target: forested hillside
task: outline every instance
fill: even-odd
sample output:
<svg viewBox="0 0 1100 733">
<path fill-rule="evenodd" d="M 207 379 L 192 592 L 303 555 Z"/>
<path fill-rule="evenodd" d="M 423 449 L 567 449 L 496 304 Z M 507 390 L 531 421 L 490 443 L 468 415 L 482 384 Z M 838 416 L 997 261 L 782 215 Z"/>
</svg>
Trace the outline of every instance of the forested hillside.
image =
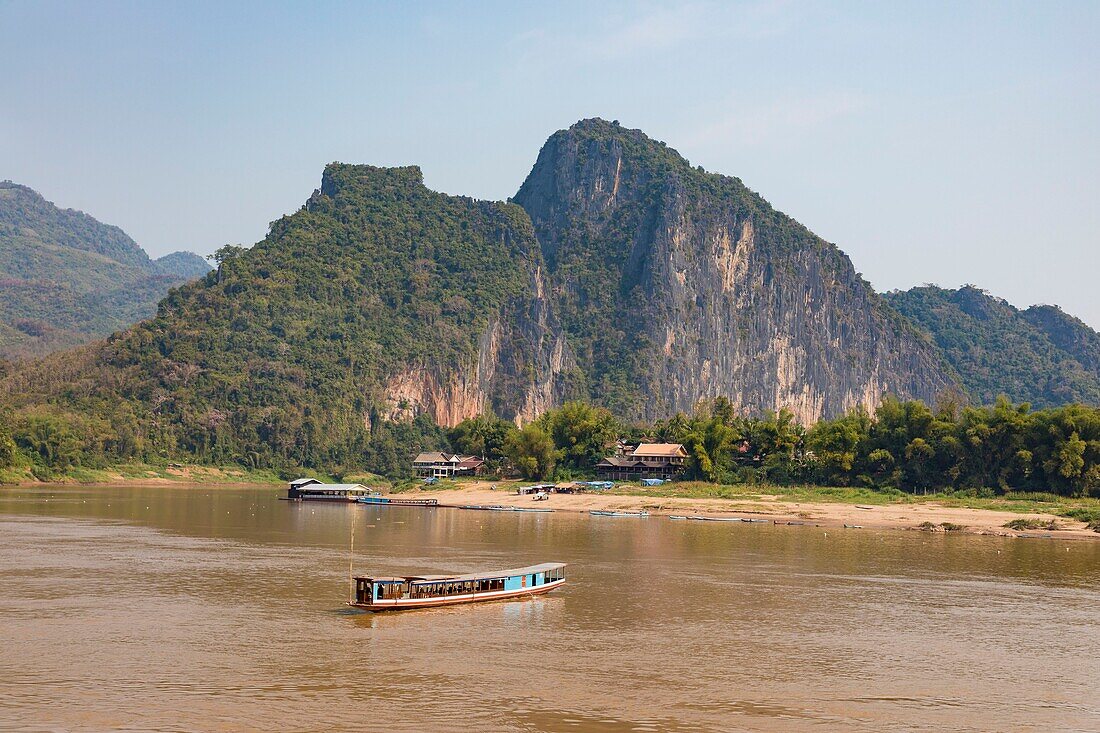
<svg viewBox="0 0 1100 733">
<path fill-rule="evenodd" d="M 9 182 L 0 182 L 0 357 L 35 356 L 108 335 L 154 313 L 156 304 L 171 288 L 204 274 L 211 268 L 201 257 L 180 251 L 154 261 L 118 227 L 106 225 L 79 211 L 60 209 L 29 188 Z"/>
<path fill-rule="evenodd" d="M 990 404 L 1001 394 L 1016 402 L 1027 402 L 1038 407 L 1052 406 L 1075 402 L 1100 405 L 1100 335 L 1085 324 L 1053 306 L 1033 306 L 1023 311 L 971 285 L 955 290 L 927 286 L 886 294 L 886 298 L 893 307 L 929 332 L 961 379 L 964 386 L 976 402 Z"/>
<path fill-rule="evenodd" d="M 550 137 L 514 203 L 487 202 L 430 191 L 417 168 L 327 165 L 320 186 L 299 210 L 274 222 L 267 237 L 250 249 L 228 245 L 217 252 L 218 269 L 167 293 L 151 318 L 99 341 L 29 363 L 0 363 L 0 426 L 41 475 L 75 465 L 178 461 L 280 468 L 363 469 L 400 476 L 420 448 L 492 449 L 534 473 L 584 469 L 619 431 L 659 435 L 691 446 L 693 475 L 714 480 L 825 481 L 885 487 L 1055 487 L 1063 493 L 1093 491 L 1100 445 L 1096 408 L 1076 405 L 1037 412 L 994 399 L 999 394 L 1045 406 L 1080 400 L 1096 406 L 1097 334 L 1056 308 L 1036 307 L 1022 313 L 971 288 L 953 293 L 930 288 L 878 297 L 843 253 L 771 206 L 737 179 L 705 172 L 639 131 L 587 119 Z M 84 326 L 113 330 L 119 318 L 135 319 L 167 277 L 196 273 L 194 260 L 180 254 L 152 263 L 127 236 L 77 212 L 61 212 L 26 188 L 7 183 L 1 264 L 8 277 L 3 307 L 35 313 L 0 321 L 0 337 L 33 339 L 24 349 L 43 349 Z M 57 287 L 47 276 L 72 265 L 80 268 L 81 286 Z"/>
<path fill-rule="evenodd" d="M 425 188 L 419 168 L 383 168 L 334 164 L 326 168 L 321 187 L 300 210 L 275 222 L 267 238 L 249 250 L 227 247 L 218 252 L 219 267 L 203 279 L 172 291 L 160 304 L 156 317 L 102 342 L 20 369 L 3 384 L 18 424 L 44 422 L 89 443 L 90 452 L 121 460 L 165 456 L 258 466 L 405 463 L 416 445 L 415 432 L 431 432 L 488 408 L 505 417 L 532 417 L 558 400 L 554 377 L 567 359 L 542 295 L 541 256 L 526 215 L 516 206 L 443 195 Z"/>
</svg>

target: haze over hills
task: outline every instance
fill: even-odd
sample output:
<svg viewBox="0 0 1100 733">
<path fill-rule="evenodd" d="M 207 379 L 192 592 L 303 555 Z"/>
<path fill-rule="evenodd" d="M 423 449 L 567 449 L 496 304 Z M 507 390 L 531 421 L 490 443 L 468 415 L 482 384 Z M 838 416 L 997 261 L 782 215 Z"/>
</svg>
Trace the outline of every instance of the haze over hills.
<svg viewBox="0 0 1100 733">
<path fill-rule="evenodd" d="M 1022 310 L 973 286 L 952 290 L 931 285 L 886 294 L 887 301 L 900 312 L 928 331 L 959 376 L 968 393 L 979 403 L 990 404 L 1001 394 L 1016 402 L 1028 402 L 1038 408 L 1077 402 L 1100 405 L 1100 334 L 1079 320 L 1050 305 L 1036 305 Z"/>
<path fill-rule="evenodd" d="M 80 211 L 59 208 L 28 187 L 6 181 L 0 184 L 0 357 L 35 356 L 100 338 L 153 314 L 157 303 L 171 288 L 203 275 L 211 268 L 203 258 L 188 252 L 177 252 L 153 261 L 121 228 L 102 223 Z"/>
<path fill-rule="evenodd" d="M 521 423 L 568 399 L 581 398 L 608 407 L 625 420 L 651 420 L 690 410 L 699 399 L 724 395 L 743 414 L 788 408 L 804 423 L 878 405 L 884 394 L 933 402 L 966 389 L 985 400 L 973 363 L 890 307 L 893 301 L 932 332 L 955 317 L 953 310 L 909 308 L 902 294 L 879 297 L 840 250 L 771 206 L 737 179 L 695 169 L 667 145 L 614 123 L 593 118 L 551 135 L 512 204 L 435 193 L 424 186 L 420 169 L 330 164 L 320 186 L 299 210 L 274 222 L 267 237 L 250 249 L 225 249 L 218 271 L 169 292 L 152 318 L 103 341 L 14 368 L 0 384 L 0 395 L 22 415 L 46 411 L 105 441 L 96 451 L 121 459 L 150 454 L 261 465 L 335 465 L 353 456 L 364 465 L 398 465 L 417 437 L 487 411 Z M 1094 333 L 1056 309 L 1037 308 L 1017 315 L 1061 354 L 1048 381 L 1050 399 L 1091 399 L 1087 382 L 1063 355 L 1071 355 L 1085 373 L 1096 365 Z M 52 245 L 116 269 L 98 276 L 103 288 L 123 266 L 142 273 L 140 250 L 117 229 L 106 227 L 97 249 Z M 993 365 L 1016 353 L 1007 339 L 984 347 Z M 78 216 L 66 231 L 102 225 Z"/>
</svg>

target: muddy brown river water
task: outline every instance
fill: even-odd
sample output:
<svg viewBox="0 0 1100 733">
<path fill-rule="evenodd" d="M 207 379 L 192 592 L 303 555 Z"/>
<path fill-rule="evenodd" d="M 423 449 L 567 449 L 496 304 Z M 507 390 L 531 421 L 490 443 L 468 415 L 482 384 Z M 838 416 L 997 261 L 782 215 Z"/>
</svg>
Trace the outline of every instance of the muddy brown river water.
<svg viewBox="0 0 1100 733">
<path fill-rule="evenodd" d="M 0 730 L 64 731 L 460 731 L 1100 731 L 1100 542 L 933 535 L 923 533 L 591 517 L 577 514 L 520 514 L 293 503 L 277 500 L 280 489 L 177 487 L 0 488 Z M 376 615 L 346 610 L 349 543 L 354 531 L 356 572 L 395 573 L 493 570 L 545 561 L 569 562 L 569 580 L 563 589 L 538 599 Z"/>
</svg>

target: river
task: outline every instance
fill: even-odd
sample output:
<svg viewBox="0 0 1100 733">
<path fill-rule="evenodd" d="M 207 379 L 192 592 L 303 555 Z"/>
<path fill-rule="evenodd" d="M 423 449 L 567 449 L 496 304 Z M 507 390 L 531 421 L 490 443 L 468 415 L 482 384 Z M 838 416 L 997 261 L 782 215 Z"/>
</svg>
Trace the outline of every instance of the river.
<svg viewBox="0 0 1100 733">
<path fill-rule="evenodd" d="M 923 533 L 591 517 L 578 514 L 519 514 L 281 502 L 279 488 L 134 487 L 0 488 L 0 730 L 405 731 L 1100 731 L 1100 542 L 935 535 Z M 565 587 L 538 599 L 389 614 L 354 613 L 344 606 L 353 534 L 355 571 L 380 574 L 494 570 L 550 560 L 570 563 Z"/>
</svg>

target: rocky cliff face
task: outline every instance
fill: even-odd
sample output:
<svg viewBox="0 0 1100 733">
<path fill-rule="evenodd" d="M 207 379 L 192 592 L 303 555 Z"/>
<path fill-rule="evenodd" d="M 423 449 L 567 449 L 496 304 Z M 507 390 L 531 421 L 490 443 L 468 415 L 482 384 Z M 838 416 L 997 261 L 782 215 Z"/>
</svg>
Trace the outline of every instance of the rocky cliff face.
<svg viewBox="0 0 1100 733">
<path fill-rule="evenodd" d="M 382 392 L 385 418 L 391 420 L 408 420 L 422 414 L 430 416 L 436 424 L 449 427 L 488 411 L 523 425 L 562 401 L 568 382 L 566 372 L 573 367 L 572 357 L 548 299 L 541 266 L 529 272 L 531 285 L 528 293 L 510 299 L 489 317 L 489 323 L 478 339 L 476 357 L 464 363 L 433 370 L 414 365 L 400 368 L 388 377 Z"/>
<path fill-rule="evenodd" d="M 747 412 L 788 407 L 805 423 L 861 405 L 873 410 L 883 393 L 932 401 L 953 383 L 932 346 L 882 302 L 841 251 L 774 209 L 737 180 L 693 168 L 674 151 L 639 132 L 600 120 L 586 120 L 551 136 L 515 199 L 530 215 L 549 268 L 557 306 L 589 395 L 624 415 L 652 419 L 690 408 L 701 398 L 724 395 Z"/>
</svg>

